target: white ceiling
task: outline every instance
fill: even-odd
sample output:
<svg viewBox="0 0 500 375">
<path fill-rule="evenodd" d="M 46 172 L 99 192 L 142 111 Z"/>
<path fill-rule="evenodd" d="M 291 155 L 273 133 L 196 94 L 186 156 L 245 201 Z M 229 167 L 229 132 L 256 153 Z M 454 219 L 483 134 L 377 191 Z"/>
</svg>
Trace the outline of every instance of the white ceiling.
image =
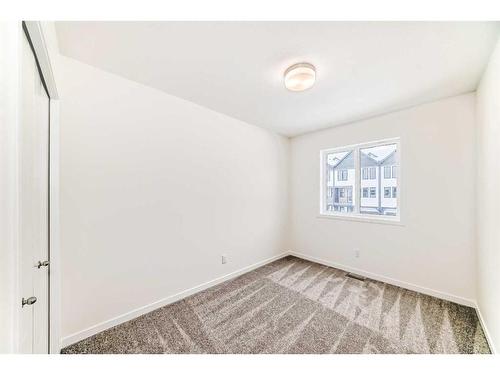
<svg viewBox="0 0 500 375">
<path fill-rule="evenodd" d="M 62 54 L 247 122 L 290 136 L 345 123 L 434 100 L 475 90 L 499 33 L 499 23 L 399 22 L 56 22 L 60 50 Z M 289 65 L 304 61 L 312 63 L 317 68 L 317 84 L 311 89 L 300 93 L 287 91 L 283 84 L 283 73 Z"/>
</svg>

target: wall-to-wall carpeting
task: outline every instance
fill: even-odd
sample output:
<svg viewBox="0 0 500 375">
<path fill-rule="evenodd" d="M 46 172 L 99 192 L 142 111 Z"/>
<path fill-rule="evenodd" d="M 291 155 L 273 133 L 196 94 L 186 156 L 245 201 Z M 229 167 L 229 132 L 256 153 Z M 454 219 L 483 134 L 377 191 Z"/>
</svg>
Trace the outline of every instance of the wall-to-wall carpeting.
<svg viewBox="0 0 500 375">
<path fill-rule="evenodd" d="M 346 277 L 346 272 L 289 256 L 224 283 L 105 331 L 63 349 L 62 353 L 489 353 L 489 349 L 474 309 L 372 280 L 361 281 Z"/>
</svg>

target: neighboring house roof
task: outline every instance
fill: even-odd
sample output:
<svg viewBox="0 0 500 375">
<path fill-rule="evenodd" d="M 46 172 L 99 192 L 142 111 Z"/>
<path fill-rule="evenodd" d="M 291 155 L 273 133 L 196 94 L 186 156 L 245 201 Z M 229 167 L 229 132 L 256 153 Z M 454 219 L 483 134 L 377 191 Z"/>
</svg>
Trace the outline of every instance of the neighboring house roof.
<svg viewBox="0 0 500 375">
<path fill-rule="evenodd" d="M 394 165 L 398 164 L 397 158 L 395 157 L 396 153 L 396 150 L 393 150 L 395 151 L 390 154 L 379 163 L 382 165 Z"/>
<path fill-rule="evenodd" d="M 329 154 L 327 157 L 327 162 L 329 166 L 335 167 L 345 159 L 350 153 L 351 152 L 345 151 L 347 152 L 342 152 L 333 154 Z"/>
<path fill-rule="evenodd" d="M 361 149 L 361 153 L 373 160 L 378 164 L 382 163 L 386 160 L 393 154 L 397 151 L 394 145 L 385 145 L 383 146 L 379 146 L 363 150 L 364 149 Z M 376 148 L 376 152 L 373 151 L 374 148 Z"/>
<path fill-rule="evenodd" d="M 388 145 L 384 146 L 376 146 L 376 152 L 373 152 L 373 148 L 361 150 L 362 166 L 368 166 L 381 165 L 388 161 L 395 162 L 393 157 L 396 153 L 396 148 L 392 145 Z M 329 154 L 327 157 L 327 164 L 333 168 L 354 168 L 354 163 L 353 152 L 345 151 L 347 152 L 341 152 Z"/>
</svg>

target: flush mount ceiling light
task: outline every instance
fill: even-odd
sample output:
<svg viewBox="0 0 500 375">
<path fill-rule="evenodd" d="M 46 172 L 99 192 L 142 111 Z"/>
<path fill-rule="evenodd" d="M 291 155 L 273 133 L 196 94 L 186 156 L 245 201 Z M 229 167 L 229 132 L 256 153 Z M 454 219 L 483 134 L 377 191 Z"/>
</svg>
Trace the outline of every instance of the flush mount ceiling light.
<svg viewBox="0 0 500 375">
<path fill-rule="evenodd" d="M 314 65 L 307 63 L 299 63 L 291 66 L 285 71 L 284 78 L 285 87 L 291 91 L 303 91 L 313 86 L 315 82 L 316 71 Z"/>
</svg>

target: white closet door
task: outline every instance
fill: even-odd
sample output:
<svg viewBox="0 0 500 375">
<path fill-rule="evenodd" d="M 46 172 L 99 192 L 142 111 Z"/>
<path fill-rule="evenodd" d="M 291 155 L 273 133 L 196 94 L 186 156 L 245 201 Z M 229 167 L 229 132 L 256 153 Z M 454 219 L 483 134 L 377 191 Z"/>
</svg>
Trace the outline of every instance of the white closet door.
<svg viewBox="0 0 500 375">
<path fill-rule="evenodd" d="M 19 300 L 20 316 L 20 351 L 27 353 L 48 353 L 49 307 L 49 302 L 48 266 L 37 267 L 38 262 L 48 261 L 48 181 L 49 99 L 43 87 L 34 56 L 26 37 L 24 36 L 22 51 L 20 120 L 21 124 L 19 135 L 20 171 L 20 219 L 20 265 L 21 277 L 20 284 L 21 298 L 36 297 L 36 302 L 32 304 L 27 304 L 22 307 Z"/>
</svg>

